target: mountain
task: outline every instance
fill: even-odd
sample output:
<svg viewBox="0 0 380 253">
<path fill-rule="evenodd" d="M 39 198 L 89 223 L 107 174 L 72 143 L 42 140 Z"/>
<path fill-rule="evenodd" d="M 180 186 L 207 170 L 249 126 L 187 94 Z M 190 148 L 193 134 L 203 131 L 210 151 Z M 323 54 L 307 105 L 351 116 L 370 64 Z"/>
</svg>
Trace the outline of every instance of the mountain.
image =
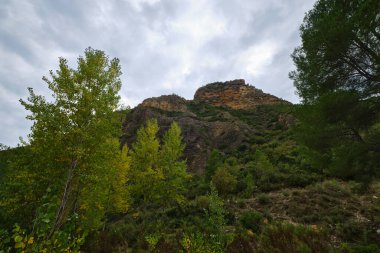
<svg viewBox="0 0 380 253">
<path fill-rule="evenodd" d="M 122 145 L 133 143 L 137 131 L 148 119 L 155 118 L 158 122 L 161 134 L 167 130 L 172 122 L 176 121 L 182 129 L 183 140 L 186 145 L 185 154 L 189 171 L 195 173 L 203 171 L 212 150 L 217 149 L 226 154 L 233 153 L 237 150 L 244 151 L 257 142 L 263 142 L 262 137 L 266 131 L 282 132 L 295 122 L 291 113 L 292 103 L 266 93 L 244 82 L 245 80 L 240 79 L 231 81 L 210 83 L 198 89 L 195 93 L 193 100 L 187 100 L 177 95 L 166 95 L 147 99 L 129 112 L 124 122 L 121 140 Z"/>
</svg>

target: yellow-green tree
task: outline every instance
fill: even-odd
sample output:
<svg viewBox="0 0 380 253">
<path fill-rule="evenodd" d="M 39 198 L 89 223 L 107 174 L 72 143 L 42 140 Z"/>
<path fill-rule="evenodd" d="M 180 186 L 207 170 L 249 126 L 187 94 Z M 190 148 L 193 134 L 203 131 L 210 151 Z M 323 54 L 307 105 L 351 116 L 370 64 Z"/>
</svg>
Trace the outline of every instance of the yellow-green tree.
<svg viewBox="0 0 380 253">
<path fill-rule="evenodd" d="M 163 198 L 162 203 L 170 204 L 175 203 L 183 204 L 184 198 L 184 194 L 186 190 L 185 185 L 186 181 L 190 175 L 186 171 L 186 161 L 182 159 L 183 153 L 185 146 L 182 142 L 181 134 L 181 130 L 179 126 L 176 122 L 173 122 L 169 130 L 165 134 L 163 138 L 163 143 L 160 152 L 160 164 L 162 168 L 164 176 L 164 180 L 162 183 L 163 194 L 160 196 Z"/>
<path fill-rule="evenodd" d="M 174 122 L 164 136 L 162 146 L 157 137 L 159 128 L 156 120 L 149 120 L 146 124 L 146 126 L 138 130 L 136 141 L 132 146 L 130 154 L 130 160 L 131 158 L 129 181 L 128 185 L 135 203 L 145 205 L 156 205 L 165 206 L 176 203 L 179 204 L 184 201 L 185 183 L 189 176 L 186 171 L 186 161 L 181 159 L 183 154 L 184 146 L 181 140 L 181 132 L 178 124 Z"/>
<path fill-rule="evenodd" d="M 34 122 L 30 133 L 25 155 L 12 165 L 13 174 L 9 176 L 10 186 L 4 189 L 15 189 L 19 192 L 24 192 L 28 194 L 22 198 L 12 196 L 9 191 L 8 196 L 11 201 L 5 202 L 15 205 L 11 207 L 17 213 L 23 205 L 37 207 L 42 204 L 41 197 L 48 188 L 56 207 L 53 216 L 43 221 L 49 225 L 46 235 L 47 240 L 66 223 L 68 217 L 74 214 L 79 214 L 79 225 L 86 230 L 96 229 L 101 226 L 104 213 L 116 208 L 122 211 L 127 207 L 126 198 L 116 200 L 115 196 L 126 196 L 125 187 L 120 187 L 126 183 L 126 176 L 128 165 L 126 150 L 121 154 L 117 138 L 120 132 L 115 122 L 114 112 L 118 105 L 119 98 L 118 93 L 121 87 L 120 76 L 122 72 L 117 58 L 110 60 L 103 51 L 87 48 L 83 57 L 79 57 L 77 69 L 70 68 L 65 58 L 59 58 L 59 70 L 50 72 L 50 77 L 42 77 L 52 93 L 52 97 L 48 99 L 34 93 L 33 89 L 29 88 L 30 95 L 26 101 L 20 100 L 22 105 L 31 113 L 27 118 Z M 33 213 L 27 213 L 28 219 L 33 219 Z"/>
</svg>

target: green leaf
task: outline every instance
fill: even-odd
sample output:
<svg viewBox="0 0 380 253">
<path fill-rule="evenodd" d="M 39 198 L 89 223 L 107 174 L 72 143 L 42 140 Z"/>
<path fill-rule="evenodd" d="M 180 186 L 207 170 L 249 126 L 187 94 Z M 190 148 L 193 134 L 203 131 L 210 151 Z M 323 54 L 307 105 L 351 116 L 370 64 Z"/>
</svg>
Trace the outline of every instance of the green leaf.
<svg viewBox="0 0 380 253">
<path fill-rule="evenodd" d="M 22 241 L 23 237 L 22 237 L 18 235 L 17 234 L 14 238 L 14 241 L 17 243 Z"/>
</svg>

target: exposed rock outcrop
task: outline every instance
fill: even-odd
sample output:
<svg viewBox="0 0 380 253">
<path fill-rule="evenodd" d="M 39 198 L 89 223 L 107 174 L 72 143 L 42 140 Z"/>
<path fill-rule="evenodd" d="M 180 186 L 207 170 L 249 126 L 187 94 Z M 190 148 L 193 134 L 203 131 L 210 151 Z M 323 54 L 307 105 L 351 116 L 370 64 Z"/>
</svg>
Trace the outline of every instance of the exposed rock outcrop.
<svg viewBox="0 0 380 253">
<path fill-rule="evenodd" d="M 223 82 L 217 82 L 205 85 L 197 90 L 194 96 L 194 101 L 201 101 L 207 103 L 211 105 L 216 106 L 228 107 L 234 109 L 250 109 L 254 108 L 259 105 L 267 105 L 283 103 L 288 103 L 288 102 L 277 97 L 263 92 L 262 90 L 256 88 L 245 83 L 245 80 L 241 79 L 231 81 Z"/>
<path fill-rule="evenodd" d="M 141 106 L 157 108 L 166 111 L 171 111 L 184 112 L 188 111 L 187 108 L 187 100 L 177 95 L 173 94 L 174 95 L 163 95 L 159 97 L 145 99 L 142 103 Z"/>
</svg>

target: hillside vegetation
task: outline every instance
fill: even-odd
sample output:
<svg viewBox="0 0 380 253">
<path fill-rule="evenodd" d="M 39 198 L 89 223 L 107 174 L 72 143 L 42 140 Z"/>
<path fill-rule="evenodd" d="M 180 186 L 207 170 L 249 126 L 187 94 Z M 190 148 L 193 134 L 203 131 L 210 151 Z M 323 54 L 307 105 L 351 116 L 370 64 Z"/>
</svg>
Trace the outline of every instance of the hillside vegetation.
<svg viewBox="0 0 380 253">
<path fill-rule="evenodd" d="M 319 0 L 305 18 L 300 30 L 302 43 L 292 55 L 296 68 L 290 75 L 302 100 L 301 104 L 295 105 L 260 90 L 240 79 L 208 84 L 198 89 L 192 101 L 173 94 L 145 100 L 134 108 L 119 108 L 121 66 L 118 59 L 111 59 L 102 51 L 89 48 L 78 59 L 77 68 L 70 68 L 66 59 L 60 58 L 58 69 L 43 79 L 52 94 L 51 99 L 38 95 L 30 87 L 28 100 L 20 100 L 33 123 L 28 139 L 15 148 L 0 147 L 0 252 L 143 252 L 318 253 L 380 253 L 380 47 L 380 2 L 373 0 L 338 1 L 334 0 Z"/>
</svg>

